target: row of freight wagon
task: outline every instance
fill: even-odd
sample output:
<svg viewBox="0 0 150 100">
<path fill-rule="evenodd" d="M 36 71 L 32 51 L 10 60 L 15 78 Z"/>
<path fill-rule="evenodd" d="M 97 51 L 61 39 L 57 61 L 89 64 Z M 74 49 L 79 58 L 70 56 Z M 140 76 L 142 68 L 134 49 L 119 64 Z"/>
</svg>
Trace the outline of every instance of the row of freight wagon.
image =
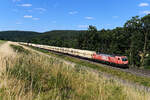
<svg viewBox="0 0 150 100">
<path fill-rule="evenodd" d="M 41 45 L 37 44 L 27 43 L 20 42 L 20 44 L 28 45 L 31 46 L 45 49 L 58 52 L 69 54 L 71 55 L 83 57 L 92 59 L 94 54 L 96 54 L 96 52 L 94 51 L 83 50 L 70 48 L 58 47 L 53 46 Z"/>
<path fill-rule="evenodd" d="M 49 50 L 62 53 L 68 54 L 76 56 L 78 56 L 91 59 L 97 60 L 105 62 L 112 64 L 120 65 L 123 66 L 127 66 L 128 64 L 128 60 L 126 56 L 118 56 L 114 55 L 102 54 L 97 53 L 94 51 L 83 50 L 70 48 L 60 47 L 51 46 L 45 45 L 34 44 L 30 43 L 26 43 L 20 42 L 20 44 L 27 45 L 35 47 Z"/>
</svg>

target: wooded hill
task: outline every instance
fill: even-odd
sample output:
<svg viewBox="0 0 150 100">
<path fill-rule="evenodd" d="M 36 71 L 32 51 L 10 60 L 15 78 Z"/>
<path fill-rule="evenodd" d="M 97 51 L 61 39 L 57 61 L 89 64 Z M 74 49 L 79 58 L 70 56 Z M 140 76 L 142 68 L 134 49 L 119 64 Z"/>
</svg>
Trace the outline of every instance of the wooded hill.
<svg viewBox="0 0 150 100">
<path fill-rule="evenodd" d="M 19 41 L 26 42 L 31 42 L 39 44 L 43 44 L 52 45 L 59 46 L 70 47 L 74 46 L 72 47 L 77 47 L 77 40 L 79 35 L 81 34 L 85 34 L 87 32 L 85 31 L 66 30 L 53 30 L 55 31 L 51 31 L 42 33 L 27 31 L 4 31 L 0 32 L 0 39 L 3 40 Z"/>
<path fill-rule="evenodd" d="M 32 38 L 40 34 L 36 32 L 26 31 L 1 31 L 0 34 L 0 40 L 4 40 L 17 41 L 27 41 Z"/>
<path fill-rule="evenodd" d="M 86 32 L 87 31 L 82 31 L 66 30 L 54 30 L 56 31 L 52 31 L 46 32 L 42 34 L 39 34 L 41 35 L 35 37 L 31 39 L 31 42 L 41 44 L 51 45 L 55 46 L 64 47 L 68 47 L 77 48 L 78 46 L 78 38 L 81 34 L 85 34 Z"/>
<path fill-rule="evenodd" d="M 136 67 L 146 68 L 150 68 L 150 15 L 147 15 L 141 18 L 137 16 L 132 18 L 125 23 L 123 27 L 118 27 L 112 30 L 107 30 L 103 29 L 99 31 L 97 29 L 95 26 L 89 26 L 88 30 L 84 31 L 64 30 L 58 30 L 46 32 L 41 34 L 36 32 L 12 31 L 14 32 L 9 31 L 5 32 L 0 32 L 0 39 L 18 41 L 30 42 L 39 44 L 43 44 L 55 46 L 64 47 L 68 47 L 81 49 L 92 50 L 103 53 L 112 54 L 117 54 L 129 56 L 128 57 L 131 66 Z"/>
</svg>

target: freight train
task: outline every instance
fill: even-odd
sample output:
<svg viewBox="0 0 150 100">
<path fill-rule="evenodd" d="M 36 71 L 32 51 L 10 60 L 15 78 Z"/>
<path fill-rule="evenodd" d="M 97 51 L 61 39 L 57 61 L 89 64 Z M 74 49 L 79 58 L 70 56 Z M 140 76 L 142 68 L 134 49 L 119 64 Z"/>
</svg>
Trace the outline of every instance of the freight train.
<svg viewBox="0 0 150 100">
<path fill-rule="evenodd" d="M 119 65 L 119 66 L 123 67 L 127 67 L 128 65 L 128 60 L 126 56 L 121 56 L 111 55 L 99 53 L 97 53 L 94 51 L 83 50 L 70 48 L 60 47 L 51 46 L 43 45 L 28 43 L 26 43 L 20 42 L 20 44 L 31 46 L 39 48 L 53 51 L 62 53 L 71 55 L 76 56 L 77 56 L 81 57 L 95 60 L 108 63 L 111 64 Z"/>
</svg>

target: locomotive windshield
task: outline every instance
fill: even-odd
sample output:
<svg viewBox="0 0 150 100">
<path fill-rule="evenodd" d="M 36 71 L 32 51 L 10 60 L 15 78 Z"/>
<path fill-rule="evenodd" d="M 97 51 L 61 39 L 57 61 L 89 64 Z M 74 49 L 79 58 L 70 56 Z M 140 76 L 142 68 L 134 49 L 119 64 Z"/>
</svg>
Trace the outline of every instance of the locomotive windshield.
<svg viewBox="0 0 150 100">
<path fill-rule="evenodd" d="M 122 61 L 127 61 L 127 58 L 122 58 Z"/>
</svg>

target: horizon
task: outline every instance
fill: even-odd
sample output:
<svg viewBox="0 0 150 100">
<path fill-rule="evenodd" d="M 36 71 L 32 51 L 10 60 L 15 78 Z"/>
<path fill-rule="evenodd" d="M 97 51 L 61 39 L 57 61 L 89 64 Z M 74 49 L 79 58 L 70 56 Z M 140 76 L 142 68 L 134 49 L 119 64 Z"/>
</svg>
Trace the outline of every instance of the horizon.
<svg viewBox="0 0 150 100">
<path fill-rule="evenodd" d="M 9 31 L 7 32 L 12 31 L 19 31 L 32 32 L 42 33 L 54 31 L 88 31 L 86 30 L 52 30 L 41 32 L 36 31 L 24 30 L 3 30 L 5 31 L 0 31 L 1 32 L 5 32 Z M 99 29 L 98 31 L 100 31 Z"/>
<path fill-rule="evenodd" d="M 68 30 L 65 30 L 65 29 L 63 30 L 63 29 L 62 30 L 56 29 L 56 30 L 48 30 L 48 31 L 44 31 L 44 32 L 32 31 L 32 30 L 4 30 L 4 31 L 2 31 L 0 30 L 0 32 L 7 32 L 7 31 L 25 31 L 25 32 L 37 32 L 38 33 L 52 32 L 52 31 L 87 31 L 88 29 L 84 29 L 84 30 L 70 30 L 68 29 Z M 97 31 L 100 31 L 104 29 L 104 30 L 113 30 L 113 29 L 105 29 L 104 28 L 99 30 L 97 29 Z M 122 28 L 122 27 L 119 27 L 119 28 Z M 116 27 L 117 28 L 117 27 Z M 115 29 L 115 28 L 114 28 Z"/>
<path fill-rule="evenodd" d="M 3 0 L 5 1 L 0 1 L 0 14 L 1 12 L 0 21 L 0 31 L 7 31 L 12 30 L 25 31 L 44 32 L 56 30 L 87 30 L 89 25 L 91 25 L 96 26 L 98 30 L 105 29 L 113 29 L 117 27 L 123 27 L 124 23 L 128 20 L 132 18 L 134 16 L 139 16 L 141 17 L 145 15 L 150 14 L 150 7 L 149 5 L 150 1 L 148 0 L 136 1 L 138 0 L 130 0 L 122 1 L 118 0 L 112 1 L 101 0 L 101 1 L 97 0 L 89 1 L 91 0 L 86 0 L 86 2 L 78 0 L 74 1 L 72 0 L 68 1 L 60 0 L 50 0 L 52 1 L 46 0 L 37 0 L 24 0 Z"/>
</svg>

